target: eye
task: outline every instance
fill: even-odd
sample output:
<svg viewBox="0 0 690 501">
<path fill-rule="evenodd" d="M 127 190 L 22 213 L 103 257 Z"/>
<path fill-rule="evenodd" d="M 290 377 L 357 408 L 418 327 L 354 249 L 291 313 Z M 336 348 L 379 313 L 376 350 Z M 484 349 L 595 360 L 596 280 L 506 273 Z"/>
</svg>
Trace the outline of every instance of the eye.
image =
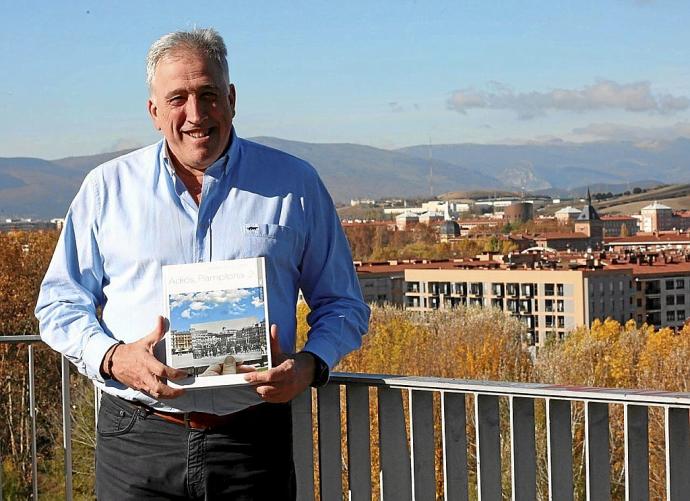
<svg viewBox="0 0 690 501">
<path fill-rule="evenodd" d="M 169 104 L 173 106 L 177 106 L 181 105 L 185 102 L 185 98 L 182 96 L 172 96 L 168 101 Z"/>
<path fill-rule="evenodd" d="M 214 100 L 216 97 L 217 96 L 215 92 L 211 91 L 204 91 L 201 97 L 207 100 Z"/>
</svg>

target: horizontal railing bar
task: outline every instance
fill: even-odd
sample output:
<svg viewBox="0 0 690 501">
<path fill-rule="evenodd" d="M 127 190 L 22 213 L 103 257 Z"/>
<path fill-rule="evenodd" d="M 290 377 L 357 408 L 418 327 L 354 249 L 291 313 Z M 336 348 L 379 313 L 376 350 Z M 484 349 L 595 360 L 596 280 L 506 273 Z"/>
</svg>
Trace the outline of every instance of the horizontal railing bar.
<svg viewBox="0 0 690 501">
<path fill-rule="evenodd" d="M 535 398 L 550 398 L 607 403 L 637 403 L 654 406 L 690 407 L 690 393 L 686 393 L 662 391 L 602 388 L 534 383 L 503 382 L 404 376 L 336 372 L 331 375 L 331 382 L 341 384 L 362 384 L 370 386 L 406 389 L 471 393 L 504 396 L 522 396 Z"/>
<path fill-rule="evenodd" d="M 40 335 L 0 335 L 0 344 L 4 343 L 8 343 L 12 344 L 17 343 L 25 343 L 42 342 Z"/>
</svg>

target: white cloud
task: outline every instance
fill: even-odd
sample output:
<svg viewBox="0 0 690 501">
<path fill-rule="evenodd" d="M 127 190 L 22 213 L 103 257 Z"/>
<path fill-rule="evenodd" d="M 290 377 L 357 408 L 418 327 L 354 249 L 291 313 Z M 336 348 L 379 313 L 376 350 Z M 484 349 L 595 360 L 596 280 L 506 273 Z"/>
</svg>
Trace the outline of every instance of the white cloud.
<svg viewBox="0 0 690 501">
<path fill-rule="evenodd" d="M 257 308 L 263 305 L 264 303 L 264 302 L 261 297 L 256 296 L 254 297 L 253 297 L 251 302 L 254 307 Z"/>
<path fill-rule="evenodd" d="M 205 302 L 197 301 L 193 301 L 189 306 L 190 309 L 194 311 L 198 311 L 210 309 L 211 307 L 204 303 Z"/>
<path fill-rule="evenodd" d="M 656 140 L 671 140 L 681 137 L 690 137 L 690 122 L 678 122 L 672 125 L 657 127 L 645 127 L 611 123 L 593 123 L 584 127 L 572 129 L 572 133 L 583 138 L 601 140 L 637 141 Z"/>
<path fill-rule="evenodd" d="M 191 311 L 188 309 L 186 309 L 179 315 L 183 318 L 187 318 L 187 319 L 191 318 Z"/>
<path fill-rule="evenodd" d="M 652 91 L 650 82 L 617 83 L 611 80 L 600 80 L 595 83 L 578 89 L 556 89 L 546 92 L 533 91 L 517 93 L 512 89 L 498 82 L 489 82 L 489 90 L 477 90 L 470 88 L 453 91 L 447 102 L 448 109 L 464 114 L 469 110 L 477 108 L 506 109 L 515 111 L 520 119 L 530 119 L 553 110 L 583 112 L 595 110 L 612 109 L 624 110 L 630 112 L 643 112 L 661 114 L 670 114 L 690 108 L 690 97 L 667 94 L 659 94 Z"/>
</svg>

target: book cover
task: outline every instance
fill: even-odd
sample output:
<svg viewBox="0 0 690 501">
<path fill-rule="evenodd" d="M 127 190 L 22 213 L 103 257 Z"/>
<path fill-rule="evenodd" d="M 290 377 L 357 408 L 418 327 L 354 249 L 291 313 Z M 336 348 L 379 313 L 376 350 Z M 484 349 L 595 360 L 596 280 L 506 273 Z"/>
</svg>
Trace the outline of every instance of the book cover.
<svg viewBox="0 0 690 501">
<path fill-rule="evenodd" d="M 186 370 L 189 375 L 187 379 L 167 382 L 171 387 L 194 388 L 205 388 L 219 386 L 246 384 L 239 366 L 250 366 L 257 370 L 267 370 L 271 365 L 270 340 L 264 257 L 224 261 L 162 266 L 165 317 L 170 321 L 165 337 L 165 364 L 174 368 Z"/>
</svg>

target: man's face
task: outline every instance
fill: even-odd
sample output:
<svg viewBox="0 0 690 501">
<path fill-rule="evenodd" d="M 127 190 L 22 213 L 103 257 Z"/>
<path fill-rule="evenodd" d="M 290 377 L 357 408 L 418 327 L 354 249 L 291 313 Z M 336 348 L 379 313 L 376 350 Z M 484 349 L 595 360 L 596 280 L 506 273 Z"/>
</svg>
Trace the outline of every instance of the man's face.
<svg viewBox="0 0 690 501">
<path fill-rule="evenodd" d="M 158 62 L 152 83 L 148 109 L 156 128 L 163 133 L 176 166 L 189 170 L 204 170 L 219 158 L 229 142 L 235 110 L 235 90 L 233 85 L 228 85 L 220 67 L 196 52 L 181 50 L 170 55 Z"/>
</svg>

